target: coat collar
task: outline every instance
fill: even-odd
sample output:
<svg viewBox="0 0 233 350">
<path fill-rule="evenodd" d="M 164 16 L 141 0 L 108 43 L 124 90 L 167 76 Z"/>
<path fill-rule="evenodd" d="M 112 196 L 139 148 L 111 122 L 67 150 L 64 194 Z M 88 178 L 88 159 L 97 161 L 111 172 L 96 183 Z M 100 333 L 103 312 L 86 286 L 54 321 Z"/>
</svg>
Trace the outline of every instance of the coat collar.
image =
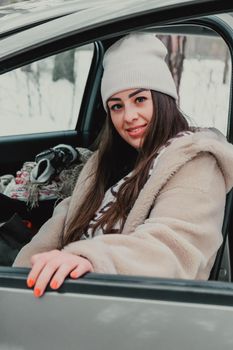
<svg viewBox="0 0 233 350">
<path fill-rule="evenodd" d="M 233 146 L 227 142 L 224 136 L 217 129 L 209 129 L 200 129 L 192 134 L 185 135 L 177 139 L 167 147 L 159 159 L 156 167 L 141 191 L 132 209 L 129 214 L 123 229 L 123 233 L 130 233 L 145 220 L 156 198 L 161 190 L 175 173 L 176 174 L 183 165 L 194 158 L 202 152 L 207 152 L 211 154 L 215 157 L 224 177 L 226 185 L 226 191 L 228 192 L 233 185 Z"/>
</svg>

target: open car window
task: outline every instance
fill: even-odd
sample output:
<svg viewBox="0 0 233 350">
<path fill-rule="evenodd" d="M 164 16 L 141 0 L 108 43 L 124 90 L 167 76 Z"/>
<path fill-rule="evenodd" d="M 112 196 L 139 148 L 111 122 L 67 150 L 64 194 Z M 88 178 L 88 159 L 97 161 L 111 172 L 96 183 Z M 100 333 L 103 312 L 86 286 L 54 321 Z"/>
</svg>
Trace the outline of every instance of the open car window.
<svg viewBox="0 0 233 350">
<path fill-rule="evenodd" d="M 179 34 L 174 34 L 171 28 L 171 34 L 168 27 L 165 33 L 161 32 L 157 32 L 157 36 L 162 40 L 168 49 L 168 54 L 167 61 L 174 78 L 178 92 L 180 109 L 183 111 L 191 125 L 202 127 L 213 127 L 219 129 L 223 134 L 227 134 L 231 80 L 232 69 L 231 65 L 230 50 L 222 37 L 212 30 L 199 26 L 190 26 L 187 35 L 185 32 L 185 27 L 180 28 L 180 30 L 178 25 L 175 29 Z"/>
<path fill-rule="evenodd" d="M 162 349 L 195 349 L 232 350 L 233 284 L 216 281 L 195 281 L 122 275 L 89 274 L 77 280 L 68 279 L 57 292 L 49 288 L 41 301 L 36 299 L 26 285 L 28 270 L 1 266 L 0 271 L 0 312 L 2 316 L 0 331 L 0 347 L 4 349 L 75 349 L 79 348 L 103 350 L 124 348 L 137 350 Z M 32 160 L 36 154 L 60 143 L 65 143 L 83 147 L 89 146 L 92 133 L 102 121 L 101 101 L 98 90 L 100 79 L 100 74 L 89 73 L 93 94 L 84 92 L 84 99 L 81 97 L 85 86 L 85 82 L 80 95 L 76 95 L 77 90 L 70 89 L 72 79 L 69 74 L 64 78 L 54 79 L 56 58 L 70 56 L 66 51 L 1 75 L 0 80 L 0 118 L 3 127 L 0 132 L 0 158 L 0 174 L 15 174 L 25 161 Z M 162 37 L 169 50 L 170 68 L 179 84 L 179 105 L 192 125 L 216 127 L 228 136 L 228 140 L 232 141 L 233 137 L 231 104 L 233 25 L 228 27 L 228 44 L 232 46 L 230 51 L 223 38 L 210 30 L 208 35 L 202 35 L 195 32 L 177 32 L 168 27 L 164 31 L 154 27 L 157 20 L 160 24 L 165 18 L 181 19 L 192 15 L 192 11 L 177 9 L 174 1 L 169 13 L 148 13 L 148 19 L 144 14 L 111 23 L 111 19 L 101 27 L 91 27 L 76 37 L 81 41 L 89 40 L 91 47 L 97 41 L 107 45 L 125 31 L 140 28 L 151 30 Z M 32 223 L 35 218 L 42 217 L 42 208 L 48 216 L 55 203 L 43 208 L 42 200 L 33 213 L 21 202 L 28 217 L 24 217 L 26 225 Z M 39 78 L 49 71 L 50 78 L 45 80 L 54 82 L 42 95 L 42 88 L 37 82 L 37 72 L 41 62 L 45 62 Z M 16 71 L 25 77 L 22 92 L 20 86 L 15 89 L 16 79 L 11 86 L 2 82 L 8 76 L 17 77 Z M 225 215 L 231 224 L 225 228 L 229 234 L 229 256 L 233 253 L 232 234 L 232 205 Z M 81 100 L 83 104 L 81 110 L 81 127 L 74 130 Z M 220 1 L 202 1 L 213 9 L 213 4 L 220 7 Z M 193 6 L 194 16 L 201 13 L 201 1 L 197 1 L 199 10 Z M 149 1 L 147 5 L 163 2 Z M 18 102 L 18 95 L 23 99 L 24 103 Z M 89 61 L 91 65 L 92 56 L 90 51 Z M 46 132 L 69 130 L 69 132 Z M 81 82 L 78 73 L 77 83 Z M 37 37 L 34 42 L 42 40 Z M 70 113 L 72 106 L 74 114 Z"/>
<path fill-rule="evenodd" d="M 71 49 L 44 59 L 37 61 L 1 75 L 0 76 L 0 116 L 1 126 L 0 136 L 15 135 L 56 131 L 69 130 L 74 130 L 76 125 L 83 95 L 87 79 L 93 56 L 94 46 L 92 43 L 75 49 Z"/>
<path fill-rule="evenodd" d="M 41 134 L 53 131 L 74 130 L 77 123 L 78 116 L 86 84 L 89 78 L 92 82 L 91 86 L 100 84 L 90 67 L 93 61 L 94 43 L 67 50 L 0 75 L 0 117 L 2 121 L 1 136 L 22 135 L 21 142 L 23 143 L 23 134 Z M 149 29 L 163 41 L 168 50 L 167 61 L 175 81 L 178 92 L 178 104 L 192 126 L 215 127 L 225 134 L 227 133 L 231 79 L 231 65 L 230 52 L 223 38 L 214 31 L 203 26 L 190 25 L 188 29 L 184 26 L 153 28 Z M 43 210 L 46 201 L 38 200 L 38 208 L 33 208 L 33 215 L 30 217 L 30 209 L 24 197 L 20 208 L 24 207 L 23 215 L 27 210 L 26 220 L 32 220 L 32 226 L 36 217 L 36 228 L 39 228 L 52 212 L 55 197 L 50 205 L 47 200 L 48 209 L 45 216 Z M 101 118 L 96 118 L 96 110 L 91 110 L 88 117 L 82 112 L 82 117 L 84 121 L 89 118 L 93 120 L 92 129 Z M 14 176 L 22 167 L 25 161 L 33 160 L 38 153 L 36 150 L 14 169 Z M 49 139 L 49 134 L 46 142 L 40 141 L 40 151 L 46 150 Z M 34 150 L 34 139 L 29 142 L 29 149 Z M 101 105 L 100 95 L 96 100 L 95 107 Z M 82 147 L 82 130 L 78 138 Z M 13 191 L 6 191 L 2 193 L 12 195 Z M 106 113 L 102 109 L 101 116 Z M 2 174 L 8 174 L 7 169 Z M 96 94 L 97 88 L 93 89 Z M 69 144 L 69 139 L 65 142 Z M 103 41 L 103 45 L 107 44 Z"/>
</svg>

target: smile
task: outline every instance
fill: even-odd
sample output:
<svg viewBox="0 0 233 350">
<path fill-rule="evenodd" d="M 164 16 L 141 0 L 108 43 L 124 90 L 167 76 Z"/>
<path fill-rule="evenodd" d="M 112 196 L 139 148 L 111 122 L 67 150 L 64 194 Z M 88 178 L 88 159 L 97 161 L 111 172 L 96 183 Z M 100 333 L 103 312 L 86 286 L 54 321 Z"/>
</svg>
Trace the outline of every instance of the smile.
<svg viewBox="0 0 233 350">
<path fill-rule="evenodd" d="M 142 135 L 142 133 L 143 135 L 147 126 L 147 124 L 144 125 L 136 126 L 132 128 L 127 128 L 126 130 L 129 135 L 133 137 L 138 137 Z"/>
</svg>

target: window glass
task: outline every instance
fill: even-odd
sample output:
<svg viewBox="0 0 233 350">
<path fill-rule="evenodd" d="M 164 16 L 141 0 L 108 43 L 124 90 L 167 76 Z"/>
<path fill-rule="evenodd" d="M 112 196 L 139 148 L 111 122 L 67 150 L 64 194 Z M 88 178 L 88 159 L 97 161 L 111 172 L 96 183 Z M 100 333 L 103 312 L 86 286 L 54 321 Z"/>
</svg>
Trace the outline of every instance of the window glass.
<svg viewBox="0 0 233 350">
<path fill-rule="evenodd" d="M 229 50 L 223 39 L 215 33 L 211 35 L 194 35 L 158 34 L 158 38 L 162 39 L 168 50 L 167 60 L 177 86 L 179 94 L 179 105 L 181 109 L 190 121 L 190 124 L 197 126 L 218 128 L 222 133 L 226 134 L 229 106 L 230 93 L 231 73 L 232 69 Z"/>
<path fill-rule="evenodd" d="M 90 44 L 82 47 L 64 52 L 33 63 L 4 74 L 0 76 L 0 119 L 1 123 L 0 136 L 54 131 L 69 130 L 74 129 L 76 125 L 83 94 L 93 55 L 94 45 Z"/>
</svg>

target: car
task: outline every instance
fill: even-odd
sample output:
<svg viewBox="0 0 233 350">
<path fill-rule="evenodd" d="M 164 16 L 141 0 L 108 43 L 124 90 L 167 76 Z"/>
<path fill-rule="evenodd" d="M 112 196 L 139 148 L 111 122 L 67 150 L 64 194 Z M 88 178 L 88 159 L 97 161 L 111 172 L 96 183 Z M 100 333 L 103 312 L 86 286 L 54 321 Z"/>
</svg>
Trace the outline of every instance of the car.
<svg viewBox="0 0 233 350">
<path fill-rule="evenodd" d="M 233 3 L 223 0 L 163 0 L 148 0 L 144 2 L 137 0 L 90 0 L 85 2 L 80 0 L 57 0 L 52 3 L 48 1 L 28 1 L 0 7 L 0 176 L 17 173 L 25 162 L 33 162 L 36 156 L 59 145 L 68 145 L 74 148 L 91 149 L 103 125 L 105 115 L 100 96 L 101 65 L 104 52 L 113 42 L 127 33 L 138 30 L 150 31 L 173 44 L 185 45 L 185 58 L 183 50 L 178 51 L 185 60 L 182 64 L 182 78 L 179 84 L 181 108 L 193 119 L 194 123 L 218 128 L 225 134 L 229 142 L 233 143 L 232 59 L 233 45 Z M 208 281 L 200 281 L 134 276 L 90 273 L 77 280 L 67 279 L 58 292 L 48 288 L 43 298 L 36 299 L 26 285 L 28 269 L 0 265 L 0 349 L 84 349 L 88 350 L 127 349 L 191 349 L 232 349 L 233 289 L 231 269 L 233 260 L 232 218 L 233 203 L 231 190 L 227 197 L 223 229 L 224 239 Z M 28 208 L 25 202 L 20 203 L 22 219 L 38 228 L 51 215 L 56 198 L 38 202 L 38 207 Z M 1 212 L 5 211 L 5 204 L 0 201 Z"/>
</svg>

